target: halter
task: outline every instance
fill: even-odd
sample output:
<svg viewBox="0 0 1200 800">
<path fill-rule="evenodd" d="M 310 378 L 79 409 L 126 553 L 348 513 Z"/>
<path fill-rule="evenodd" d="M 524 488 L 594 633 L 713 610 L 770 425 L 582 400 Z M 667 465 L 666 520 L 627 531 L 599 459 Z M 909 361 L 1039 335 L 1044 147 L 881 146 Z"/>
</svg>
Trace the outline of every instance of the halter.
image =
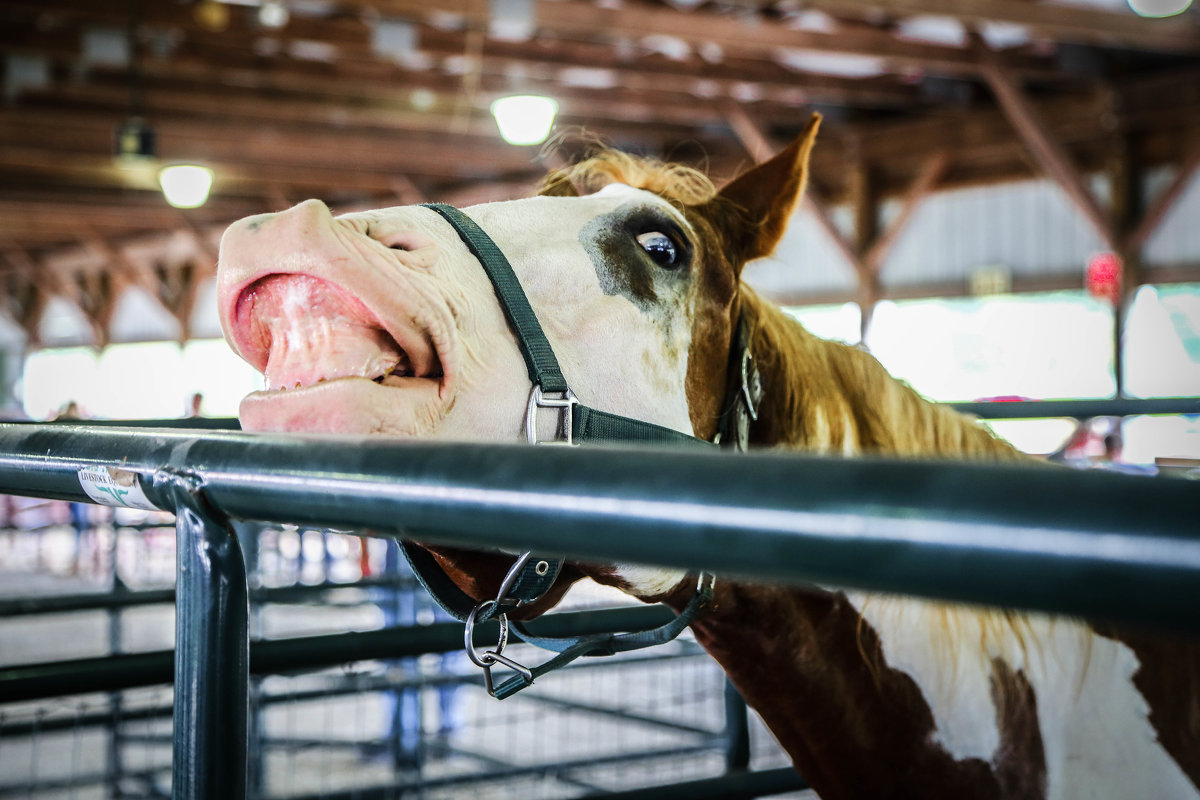
<svg viewBox="0 0 1200 800">
<path fill-rule="evenodd" d="M 532 385 L 526 412 L 525 433 L 530 444 L 581 444 L 587 442 L 621 442 L 746 449 L 750 422 L 756 419 L 764 388 L 749 347 L 749 333 L 743 320 L 739 319 L 735 347 L 730 351 L 730 382 L 714 442 L 709 442 L 662 426 L 594 409 L 579 402 L 569 387 L 547 339 L 509 262 L 494 241 L 472 220 L 457 208 L 442 204 L 422 204 L 448 221 L 486 271 L 519 345 Z M 658 628 L 634 633 L 609 633 L 559 638 L 535 636 L 517 622 L 509 622 L 507 614 L 540 598 L 551 588 L 565 560 L 561 557 L 527 552 L 521 554 L 505 576 L 495 599 L 477 602 L 458 588 L 428 551 L 401 541 L 402 548 L 419 581 L 448 613 L 465 622 L 464 640 L 468 658 L 484 670 L 486 688 L 492 696 L 503 699 L 532 684 L 535 678 L 583 656 L 609 655 L 664 643 L 677 637 L 712 597 L 714 576 L 701 572 L 692 599 L 676 618 Z M 525 642 L 559 653 L 544 664 L 531 669 L 503 655 L 510 628 Z M 472 639 L 476 624 L 496 617 L 501 625 L 496 647 L 479 654 Z M 537 417 L 542 408 L 559 412 L 557 440 L 538 440 Z M 491 671 L 497 663 L 512 669 L 515 675 L 495 686 Z"/>
</svg>

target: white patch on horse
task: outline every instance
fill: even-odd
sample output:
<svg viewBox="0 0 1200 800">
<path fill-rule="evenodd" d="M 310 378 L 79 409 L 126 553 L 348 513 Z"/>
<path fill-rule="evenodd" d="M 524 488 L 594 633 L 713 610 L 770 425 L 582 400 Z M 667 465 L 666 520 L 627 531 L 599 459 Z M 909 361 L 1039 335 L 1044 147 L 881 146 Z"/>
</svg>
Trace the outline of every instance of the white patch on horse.
<svg viewBox="0 0 1200 800">
<path fill-rule="evenodd" d="M 843 410 L 842 417 L 843 426 L 842 431 L 842 444 L 841 455 L 846 456 L 853 456 L 858 454 L 858 444 L 855 424 L 848 411 Z"/>
<path fill-rule="evenodd" d="M 1082 623 L 1043 616 L 1023 616 L 1015 625 L 1002 614 L 908 598 L 848 593 L 849 599 L 879 636 L 886 667 L 904 672 L 916 682 L 936 721 L 931 740 L 959 760 L 973 758 L 994 762 L 1001 739 L 992 687 L 993 660 L 1002 660 L 1015 673 L 1021 671 L 1034 693 L 1045 758 L 1047 800 L 1119 797 L 1198 798 L 1200 794 L 1160 743 L 1148 719 L 1149 707 L 1131 680 L 1139 665 L 1133 650 L 1119 642 L 1095 635 Z"/>
<path fill-rule="evenodd" d="M 495 241 L 509 259 L 553 347 L 572 390 L 587 405 L 693 434 L 685 391 L 691 308 L 681 303 L 665 304 L 656 318 L 647 317 L 628 297 L 604 293 L 593 263 L 579 240 L 579 232 L 590 222 L 632 201 L 653 206 L 678 219 L 678 214 L 669 203 L 651 193 L 616 184 L 596 194 L 566 202 L 559 198 L 542 197 L 473 207 L 466 210 Z M 662 325 L 662 315 L 672 316 L 672 324 Z"/>
<path fill-rule="evenodd" d="M 688 230 L 687 223 L 671 205 L 654 194 L 616 183 L 595 194 L 566 204 L 551 197 L 479 206 L 466 210 L 506 254 L 547 334 L 574 393 L 588 405 L 693 434 L 685 389 L 688 351 L 691 343 L 690 306 L 685 302 L 665 302 L 649 316 L 629 297 L 604 292 L 595 264 L 579 241 L 580 230 L 629 203 L 653 207 Z M 684 571 L 616 563 L 615 574 L 628 584 L 630 593 L 644 598 L 660 595 L 675 587 L 686 576 Z M 547 210 L 535 214 L 533 204 L 546 204 Z"/>
<path fill-rule="evenodd" d="M 651 598 L 664 595 L 672 590 L 687 577 L 687 572 L 681 570 L 626 564 L 615 564 L 615 573 L 629 585 L 628 592 L 636 597 Z"/>
</svg>

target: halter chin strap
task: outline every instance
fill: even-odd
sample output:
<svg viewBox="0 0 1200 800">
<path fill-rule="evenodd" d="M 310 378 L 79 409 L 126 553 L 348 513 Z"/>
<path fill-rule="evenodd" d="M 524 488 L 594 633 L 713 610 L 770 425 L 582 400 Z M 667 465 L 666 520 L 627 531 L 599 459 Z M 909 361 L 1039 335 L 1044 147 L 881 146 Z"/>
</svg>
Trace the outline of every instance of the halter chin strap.
<svg viewBox="0 0 1200 800">
<path fill-rule="evenodd" d="M 509 262 L 495 242 L 472 220 L 457 208 L 443 204 L 422 204 L 449 221 L 490 278 L 525 361 L 532 386 L 526 414 L 526 436 L 530 444 L 602 442 L 618 442 L 734 448 L 745 451 L 751 422 L 757 419 L 763 389 L 749 346 L 750 337 L 743 321 L 739 318 L 736 347 L 731 348 L 729 385 L 715 439 L 712 443 L 662 426 L 594 409 L 579 402 L 569 387 L 551 347 Z M 713 576 L 701 573 L 693 598 L 677 618 L 653 630 L 634 633 L 615 633 L 559 639 L 534 636 L 518 623 L 508 623 L 507 614 L 542 597 L 550 589 L 563 564 L 564 558 L 524 552 L 508 572 L 495 599 L 477 602 L 459 589 L 427 550 L 402 541 L 403 550 L 420 582 L 449 613 L 466 622 L 465 643 L 469 658 L 484 670 L 486 687 L 492 695 L 502 699 L 533 683 L 534 678 L 584 655 L 607 655 L 668 642 L 685 629 L 712 596 Z M 529 669 L 503 655 L 510 626 L 523 640 L 560 654 L 539 667 Z M 495 648 L 478 654 L 473 642 L 473 626 L 492 617 L 500 619 L 500 638 Z M 559 410 L 558 439 L 541 442 L 536 434 L 539 409 Z M 513 669 L 516 674 L 495 687 L 490 670 L 498 663 Z"/>
</svg>

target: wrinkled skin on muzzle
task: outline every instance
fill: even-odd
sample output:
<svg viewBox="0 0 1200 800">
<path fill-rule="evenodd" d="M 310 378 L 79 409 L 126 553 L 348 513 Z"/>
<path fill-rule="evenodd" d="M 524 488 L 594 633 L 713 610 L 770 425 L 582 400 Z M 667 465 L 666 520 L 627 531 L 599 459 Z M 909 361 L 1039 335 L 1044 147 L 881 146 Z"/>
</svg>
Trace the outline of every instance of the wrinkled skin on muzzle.
<svg viewBox="0 0 1200 800">
<path fill-rule="evenodd" d="M 266 376 L 266 389 L 246 398 L 239 412 L 247 430 L 321 432 L 480 441 L 520 441 L 530 385 L 524 363 L 487 276 L 453 229 L 431 210 L 409 206 L 334 218 L 320 201 L 307 201 L 285 212 L 248 218 L 230 227 L 222 242 L 218 287 L 222 326 L 234 350 Z M 683 383 L 688 339 L 687 306 L 661 307 L 649 315 L 626 295 L 601 285 L 613 277 L 601 275 L 582 229 L 620 208 L 653 205 L 678 218 L 679 214 L 652 194 L 617 186 L 611 191 L 583 199 L 539 198 L 480 207 L 470 211 L 506 251 L 576 393 L 597 405 L 691 433 Z M 520 238 L 506 232 L 523 227 Z"/>
<path fill-rule="evenodd" d="M 245 430 L 378 435 L 464 441 L 522 442 L 530 385 L 524 361 L 488 277 L 456 233 L 438 214 L 422 207 L 404 207 L 335 217 L 315 199 L 280 213 L 250 217 L 231 226 L 222 240 L 218 285 L 222 326 L 234 350 L 265 376 L 266 388 L 245 398 L 239 412 Z M 629 224 L 675 230 L 689 225 L 683 215 L 657 196 L 620 185 L 585 198 L 537 198 L 479 207 L 468 211 L 504 250 L 536 312 L 575 393 L 597 407 L 692 433 L 685 388 L 692 299 L 686 276 L 648 263 Z M 511 558 L 430 547 L 462 589 L 480 599 L 495 591 Z M 554 604 L 580 572 L 568 566 L 549 595 L 520 616 L 533 616 Z M 682 575 L 670 570 L 659 576 L 632 567 L 651 594 L 668 590 Z M 552 413 L 538 416 L 541 438 L 553 438 L 557 421 Z M 629 269 L 613 266 L 613 253 L 636 259 Z"/>
</svg>

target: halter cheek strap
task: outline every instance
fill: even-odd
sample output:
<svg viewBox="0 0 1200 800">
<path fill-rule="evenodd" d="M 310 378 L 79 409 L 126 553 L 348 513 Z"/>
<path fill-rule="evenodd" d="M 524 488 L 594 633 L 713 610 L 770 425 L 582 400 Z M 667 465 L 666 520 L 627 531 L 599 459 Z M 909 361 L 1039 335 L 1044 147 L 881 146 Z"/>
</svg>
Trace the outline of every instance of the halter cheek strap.
<svg viewBox="0 0 1200 800">
<path fill-rule="evenodd" d="M 537 439 L 537 417 L 539 409 L 556 409 L 560 412 L 557 443 L 576 444 L 587 442 L 627 442 L 710 447 L 718 443 L 744 451 L 751 419 L 755 419 L 763 390 L 749 350 L 749 336 L 739 319 L 737 344 L 731 356 L 731 376 L 740 375 L 741 381 L 731 380 L 715 442 L 709 442 L 655 424 L 601 411 L 580 403 L 568 385 L 550 345 L 511 266 L 498 246 L 475 222 L 457 208 L 442 204 L 423 204 L 449 222 L 489 276 L 527 366 L 532 388 L 526 412 L 526 436 L 530 443 L 547 443 Z M 535 636 L 518 623 L 509 624 L 506 614 L 541 597 L 550 589 L 563 563 L 563 558 L 527 552 L 519 557 L 505 578 L 495 599 L 477 602 L 458 588 L 428 551 L 402 541 L 402 547 L 420 582 L 449 613 L 466 622 L 465 645 L 469 658 L 483 669 L 488 693 L 502 699 L 531 684 L 536 677 L 584 655 L 606 655 L 664 643 L 678 636 L 712 597 L 713 577 L 702 573 L 692 599 L 674 621 L 647 632 L 613 633 L 561 639 Z M 510 626 L 523 640 L 560 654 L 532 670 L 503 655 Z M 473 631 L 475 624 L 496 617 L 502 626 L 497 646 L 481 654 L 474 647 Z M 516 673 L 497 687 L 493 684 L 491 670 L 497 663 L 511 668 Z"/>
<path fill-rule="evenodd" d="M 498 246 L 478 225 L 459 209 L 443 204 L 423 204 L 437 213 L 453 226 L 470 251 L 479 261 L 492 282 L 526 363 L 532 388 L 526 416 L 526 433 L 530 443 L 536 443 L 536 419 L 538 408 L 561 409 L 560 440 L 570 444 L 594 441 L 643 442 L 647 443 L 710 446 L 708 442 L 662 426 L 594 409 L 580 403 L 569 387 L 547 338 L 510 264 Z"/>
</svg>

